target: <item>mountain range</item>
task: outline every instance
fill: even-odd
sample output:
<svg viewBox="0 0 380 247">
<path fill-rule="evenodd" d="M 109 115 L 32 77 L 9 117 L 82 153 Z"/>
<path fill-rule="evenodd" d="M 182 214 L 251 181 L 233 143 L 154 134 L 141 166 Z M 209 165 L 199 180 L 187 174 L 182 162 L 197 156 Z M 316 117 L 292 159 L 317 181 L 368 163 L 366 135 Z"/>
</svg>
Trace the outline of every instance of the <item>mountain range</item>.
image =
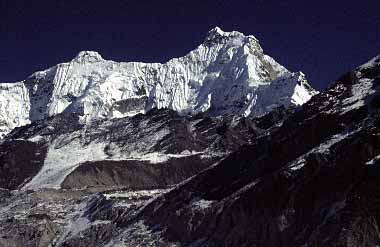
<svg viewBox="0 0 380 247">
<path fill-rule="evenodd" d="M 264 53 L 257 39 L 252 36 L 246 36 L 238 32 L 224 32 L 218 28 L 210 30 L 203 43 L 184 57 L 172 59 L 164 64 L 155 63 L 151 64 L 133 62 L 121 63 L 103 59 L 97 52 L 87 51 L 80 52 L 73 60 L 33 74 L 25 80 L 17 83 L 2 83 L 0 90 L 0 134 L 4 135 L 16 127 L 21 126 L 65 112 L 78 113 L 84 122 L 100 118 L 121 118 L 147 112 L 152 109 L 171 109 L 182 115 L 195 115 L 201 112 L 207 112 L 213 116 L 232 114 L 239 116 L 260 116 L 280 105 L 301 105 L 316 93 L 308 84 L 302 72 L 292 73 Z"/>
<path fill-rule="evenodd" d="M 220 246 L 376 246 L 380 243 L 377 164 L 380 159 L 379 114 L 380 57 L 375 57 L 367 63 L 344 75 L 323 92 L 319 93 L 310 86 L 302 72 L 291 72 L 264 53 L 257 39 L 236 31 L 226 32 L 214 27 L 207 35 L 203 43 L 184 57 L 172 59 L 165 63 L 116 62 L 104 59 L 95 51 L 82 51 L 72 60 L 33 74 L 22 82 L 0 83 L 0 246 Z"/>
</svg>

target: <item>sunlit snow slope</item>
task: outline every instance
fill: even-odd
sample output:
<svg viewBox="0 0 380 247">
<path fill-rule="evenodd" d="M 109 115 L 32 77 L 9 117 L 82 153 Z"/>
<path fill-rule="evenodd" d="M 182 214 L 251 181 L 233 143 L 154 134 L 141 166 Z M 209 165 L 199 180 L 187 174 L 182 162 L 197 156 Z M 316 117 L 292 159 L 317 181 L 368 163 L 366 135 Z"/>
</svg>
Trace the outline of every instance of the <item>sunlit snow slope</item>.
<svg viewBox="0 0 380 247">
<path fill-rule="evenodd" d="M 292 73 L 264 53 L 257 39 L 252 36 L 246 36 L 239 32 L 224 32 L 217 27 L 210 31 L 202 44 L 184 57 L 172 59 L 165 64 L 155 63 L 124 62 L 120 63 L 104 59 L 97 52 L 87 51 L 80 52 L 72 61 L 57 65 L 44 71 L 36 72 L 23 82 L 0 84 L 0 138 L 16 127 L 66 111 L 79 113 L 85 122 L 95 118 L 113 118 L 143 113 L 153 108 L 170 108 L 182 114 L 195 114 L 201 112 L 207 112 L 212 115 L 235 114 L 245 116 L 251 115 L 256 116 L 262 115 L 277 106 L 301 105 L 310 99 L 315 92 L 308 84 L 301 72 Z"/>
</svg>

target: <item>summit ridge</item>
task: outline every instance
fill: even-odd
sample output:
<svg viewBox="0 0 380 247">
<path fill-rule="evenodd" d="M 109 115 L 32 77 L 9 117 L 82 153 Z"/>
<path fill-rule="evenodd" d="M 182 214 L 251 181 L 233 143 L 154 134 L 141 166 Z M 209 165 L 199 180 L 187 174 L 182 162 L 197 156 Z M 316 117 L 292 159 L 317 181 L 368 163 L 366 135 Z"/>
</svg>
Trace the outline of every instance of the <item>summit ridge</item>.
<svg viewBox="0 0 380 247">
<path fill-rule="evenodd" d="M 84 123 L 99 118 L 119 118 L 147 112 L 154 108 L 166 108 L 171 109 L 183 115 L 194 115 L 204 111 L 213 116 L 226 115 L 249 116 L 261 116 L 280 106 L 298 106 L 308 101 L 316 92 L 308 84 L 304 76 L 289 71 L 264 52 L 257 40 L 252 36 L 246 36 L 238 31 L 226 32 L 217 27 L 208 32 L 205 42 L 183 57 L 170 59 L 167 63 L 116 62 L 104 59 L 97 51 L 82 51 L 72 61 L 54 66 L 46 70 L 35 73 L 25 80 L 17 83 L 0 84 L 0 136 L 4 136 L 16 127 L 20 126 L 65 112 L 74 112 L 80 114 Z"/>
</svg>

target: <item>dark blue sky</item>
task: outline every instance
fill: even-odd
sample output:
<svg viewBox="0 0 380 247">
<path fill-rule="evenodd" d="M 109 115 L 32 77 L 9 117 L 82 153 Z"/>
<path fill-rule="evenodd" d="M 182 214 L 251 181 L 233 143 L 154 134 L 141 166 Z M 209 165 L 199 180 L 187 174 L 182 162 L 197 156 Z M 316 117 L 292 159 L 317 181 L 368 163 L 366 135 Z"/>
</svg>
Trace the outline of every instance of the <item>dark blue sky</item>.
<svg viewBox="0 0 380 247">
<path fill-rule="evenodd" d="M 265 52 L 293 71 L 303 70 L 314 87 L 321 89 L 344 72 L 353 68 L 380 53 L 380 0 L 347 1 L 339 0 L 321 1 L 293 0 L 209 1 L 205 0 L 165 1 L 126 0 L 122 1 L 104 0 L 79 0 L 75 1 L 67 0 L 32 1 L 0 0 L 0 82 L 10 82 L 24 79 L 34 72 L 71 59 L 81 50 L 95 50 L 101 53 L 104 58 L 120 61 L 164 62 L 170 58 L 184 55 L 202 42 L 208 30 L 215 26 L 219 26 L 226 31 L 237 30 L 247 34 L 253 34 L 259 39 Z"/>
</svg>

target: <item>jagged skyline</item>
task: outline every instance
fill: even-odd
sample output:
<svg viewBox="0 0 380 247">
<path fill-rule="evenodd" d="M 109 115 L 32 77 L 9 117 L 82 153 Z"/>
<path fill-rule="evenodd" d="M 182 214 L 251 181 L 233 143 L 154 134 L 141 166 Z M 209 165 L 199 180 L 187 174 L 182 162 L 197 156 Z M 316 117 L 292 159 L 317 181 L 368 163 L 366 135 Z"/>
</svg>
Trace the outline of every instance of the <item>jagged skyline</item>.
<svg viewBox="0 0 380 247">
<path fill-rule="evenodd" d="M 0 2 L 1 21 L 0 28 L 1 43 L 0 50 L 0 82 L 12 82 L 21 80 L 32 73 L 70 59 L 81 50 L 95 50 L 101 53 L 105 58 L 120 61 L 166 62 L 169 58 L 183 56 L 201 42 L 208 30 L 218 25 L 225 31 L 237 30 L 247 34 L 252 34 L 259 39 L 266 53 L 270 54 L 282 64 L 294 71 L 301 70 L 305 73 L 314 87 L 320 90 L 324 88 L 340 74 L 349 70 L 379 53 L 380 17 L 376 12 L 380 4 L 375 1 L 365 3 L 346 1 L 344 5 L 334 2 L 317 1 L 313 3 L 295 0 L 282 3 L 271 1 L 215 1 L 211 2 L 193 1 L 189 2 L 181 1 L 150 2 L 124 1 L 83 1 L 74 3 L 70 1 L 59 2 L 53 1 L 49 2 L 5 1 Z"/>
</svg>

